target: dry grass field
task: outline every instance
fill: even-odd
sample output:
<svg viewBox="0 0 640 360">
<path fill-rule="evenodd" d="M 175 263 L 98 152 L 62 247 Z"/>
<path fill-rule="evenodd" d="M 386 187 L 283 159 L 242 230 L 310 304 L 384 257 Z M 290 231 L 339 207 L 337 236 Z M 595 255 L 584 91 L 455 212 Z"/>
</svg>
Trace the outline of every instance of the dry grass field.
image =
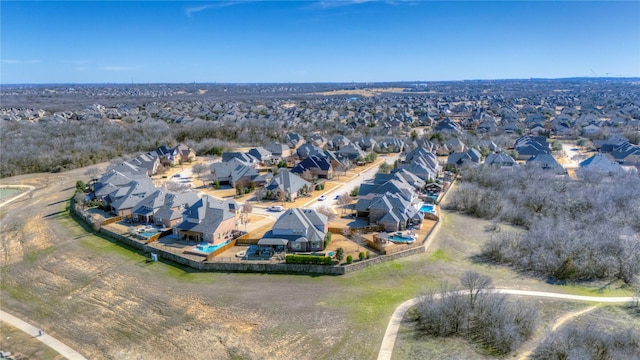
<svg viewBox="0 0 640 360">
<path fill-rule="evenodd" d="M 144 255 L 104 237 L 89 233 L 84 225 L 69 216 L 68 205 L 76 180 L 83 178 L 84 168 L 61 174 L 39 174 L 3 179 L 4 184 L 30 184 L 37 187 L 30 196 L 2 208 L 0 215 L 1 242 L 0 305 L 3 309 L 39 327 L 91 359 L 173 359 L 177 357 L 193 359 L 336 359 L 375 359 L 390 315 L 398 304 L 438 285 L 444 278 L 454 282 L 464 270 L 474 270 L 492 276 L 497 286 L 583 294 L 596 293 L 598 289 L 581 286 L 557 287 L 505 268 L 474 262 L 471 258 L 490 234 L 484 230 L 488 222 L 454 214 L 444 214 L 442 226 L 429 252 L 373 266 L 359 272 L 339 277 L 257 274 L 202 273 L 170 263 L 152 263 Z M 465 345 L 447 341 L 436 346 L 410 336 L 399 342 L 397 359 L 411 357 L 417 352 L 431 358 L 428 348 L 436 348 L 444 354 Z M 2 341 L 3 350 L 37 354 L 40 345 L 24 346 Z M 576 307 L 562 304 L 549 310 L 551 319 Z M 608 287 L 601 294 L 627 294 L 626 290 Z"/>
</svg>

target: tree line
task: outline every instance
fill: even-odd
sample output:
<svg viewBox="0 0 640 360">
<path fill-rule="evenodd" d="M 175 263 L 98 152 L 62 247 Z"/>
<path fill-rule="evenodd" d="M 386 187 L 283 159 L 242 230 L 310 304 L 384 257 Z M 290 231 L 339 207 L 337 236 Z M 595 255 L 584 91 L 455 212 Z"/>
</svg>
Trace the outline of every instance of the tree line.
<svg viewBox="0 0 640 360">
<path fill-rule="evenodd" d="M 463 170 L 459 188 L 450 196 L 447 208 L 474 216 L 517 225 L 526 230 L 521 232 L 498 232 L 484 246 L 482 255 L 491 261 L 511 265 L 521 270 L 563 281 L 604 279 L 620 279 L 630 284 L 640 272 L 640 178 L 635 174 L 612 177 L 592 175 L 580 180 L 557 176 L 538 168 L 502 169 L 480 167 Z"/>
</svg>

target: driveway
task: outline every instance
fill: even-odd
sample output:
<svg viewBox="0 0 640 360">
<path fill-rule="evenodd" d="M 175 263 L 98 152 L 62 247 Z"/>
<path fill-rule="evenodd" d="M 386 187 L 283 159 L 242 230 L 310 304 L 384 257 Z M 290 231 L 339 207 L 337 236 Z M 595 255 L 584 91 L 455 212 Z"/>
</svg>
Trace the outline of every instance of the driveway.
<svg viewBox="0 0 640 360">
<path fill-rule="evenodd" d="M 364 168 L 356 175 L 352 177 L 342 185 L 332 190 L 322 193 L 304 205 L 304 207 L 311 207 L 326 206 L 335 210 L 337 203 L 334 196 L 346 193 L 350 193 L 355 186 L 359 186 L 366 180 L 373 179 L 378 170 L 379 164 L 373 165 Z M 400 154 L 396 153 L 385 156 L 380 156 L 385 162 L 392 164 L 399 158 Z M 328 198 L 322 202 L 317 200 L 320 195 L 324 195 Z"/>
<path fill-rule="evenodd" d="M 563 150 L 567 156 L 565 167 L 565 169 L 577 169 L 581 160 L 578 160 L 582 157 L 586 157 L 575 144 L 570 144 L 562 143 Z"/>
</svg>

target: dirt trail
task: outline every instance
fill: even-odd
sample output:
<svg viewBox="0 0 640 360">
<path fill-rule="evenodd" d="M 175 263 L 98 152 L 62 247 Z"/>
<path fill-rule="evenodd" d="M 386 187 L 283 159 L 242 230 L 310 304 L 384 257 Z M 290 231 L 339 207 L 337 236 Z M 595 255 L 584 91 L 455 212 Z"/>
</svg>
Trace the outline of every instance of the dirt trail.
<svg viewBox="0 0 640 360">
<path fill-rule="evenodd" d="M 582 315 L 597 309 L 600 305 L 596 305 L 577 311 L 568 313 L 556 319 L 550 331 L 545 332 L 528 341 L 526 345 L 525 344 L 526 349 L 522 349 L 523 352 L 521 354 L 518 358 L 520 360 L 524 360 L 528 359 L 531 354 L 538 345 L 553 332 L 555 331 L 566 323 Z"/>
</svg>

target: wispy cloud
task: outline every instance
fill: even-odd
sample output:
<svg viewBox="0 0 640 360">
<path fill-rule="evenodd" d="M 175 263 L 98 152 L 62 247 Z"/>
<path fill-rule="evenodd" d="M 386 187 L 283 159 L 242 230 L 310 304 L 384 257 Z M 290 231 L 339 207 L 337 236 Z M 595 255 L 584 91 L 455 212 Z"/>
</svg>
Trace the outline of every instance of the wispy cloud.
<svg viewBox="0 0 640 360">
<path fill-rule="evenodd" d="M 312 8 L 327 9 L 343 7 L 360 5 L 368 3 L 380 3 L 393 6 L 405 4 L 415 5 L 415 0 L 326 0 L 324 1 L 311 2 L 310 7 Z"/>
<path fill-rule="evenodd" d="M 192 14 L 211 9 L 217 9 L 231 6 L 245 3 L 254 2 L 254 0 L 247 0 L 245 1 L 232 1 L 220 2 L 191 7 L 187 8 L 186 11 L 187 16 L 191 17 Z"/>
<path fill-rule="evenodd" d="M 2 63 L 9 64 L 35 64 L 43 62 L 40 60 L 34 59 L 28 60 L 8 59 L 2 59 Z"/>
<path fill-rule="evenodd" d="M 101 68 L 102 70 L 107 71 L 111 71 L 115 72 L 122 71 L 128 71 L 137 69 L 140 66 L 124 66 L 112 65 L 108 65 L 110 66 L 105 66 Z"/>
</svg>

